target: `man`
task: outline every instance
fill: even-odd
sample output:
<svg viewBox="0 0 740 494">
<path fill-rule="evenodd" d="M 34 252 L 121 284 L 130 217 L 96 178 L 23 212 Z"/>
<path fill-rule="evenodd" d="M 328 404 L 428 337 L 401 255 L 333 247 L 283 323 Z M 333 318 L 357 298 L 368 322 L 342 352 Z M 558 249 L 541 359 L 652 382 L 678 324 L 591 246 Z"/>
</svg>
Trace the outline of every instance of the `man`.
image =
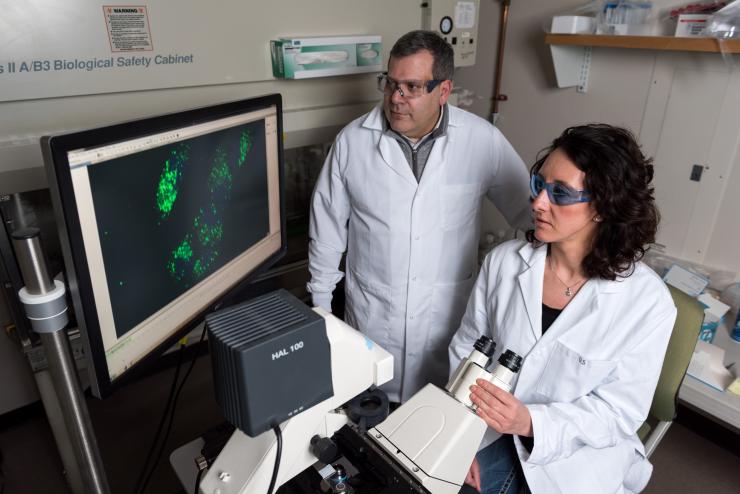
<svg viewBox="0 0 740 494">
<path fill-rule="evenodd" d="M 314 304 L 330 310 L 332 291 L 344 274 L 337 268 L 346 249 L 345 320 L 394 355 L 394 380 L 383 387 L 392 402 L 403 402 L 429 382 L 444 386 L 448 376 L 448 343 L 458 327 L 477 273 L 477 250 L 483 194 L 491 199 L 510 224 L 523 228 L 530 227 L 528 171 L 514 150 L 497 129 L 481 118 L 446 104 L 452 88 L 453 49 L 436 33 L 415 30 L 398 39 L 391 52 L 387 73 L 379 77 L 379 88 L 384 94 L 383 104 L 349 124 L 339 133 L 318 179 L 312 201 L 309 235 L 309 268 L 312 277 L 308 285 Z"/>
</svg>

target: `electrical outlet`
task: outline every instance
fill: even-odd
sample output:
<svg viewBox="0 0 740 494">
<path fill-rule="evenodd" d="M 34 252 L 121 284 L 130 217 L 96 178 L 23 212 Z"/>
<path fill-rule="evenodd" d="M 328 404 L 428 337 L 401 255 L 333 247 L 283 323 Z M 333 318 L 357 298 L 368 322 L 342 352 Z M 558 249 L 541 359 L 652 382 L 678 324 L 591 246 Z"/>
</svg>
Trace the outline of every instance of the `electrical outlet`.
<svg viewBox="0 0 740 494">
<path fill-rule="evenodd" d="M 701 178 L 703 171 L 704 167 L 703 166 L 698 164 L 694 164 L 691 171 L 690 180 L 698 182 L 702 179 Z"/>
</svg>

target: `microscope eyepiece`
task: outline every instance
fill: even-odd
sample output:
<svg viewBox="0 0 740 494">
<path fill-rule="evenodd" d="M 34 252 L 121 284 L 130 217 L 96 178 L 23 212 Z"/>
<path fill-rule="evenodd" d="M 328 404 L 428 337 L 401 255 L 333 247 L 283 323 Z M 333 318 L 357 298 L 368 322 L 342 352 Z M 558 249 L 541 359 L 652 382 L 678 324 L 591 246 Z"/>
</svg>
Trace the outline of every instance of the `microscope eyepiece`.
<svg viewBox="0 0 740 494">
<path fill-rule="evenodd" d="M 495 350 L 496 345 L 494 341 L 490 337 L 486 336 L 482 336 L 475 342 L 474 346 L 475 350 L 476 350 L 490 358 L 493 354 Z"/>
<path fill-rule="evenodd" d="M 514 373 L 516 373 L 520 370 L 523 358 L 511 350 L 507 350 L 498 358 L 498 363 L 504 366 L 510 370 Z"/>
</svg>

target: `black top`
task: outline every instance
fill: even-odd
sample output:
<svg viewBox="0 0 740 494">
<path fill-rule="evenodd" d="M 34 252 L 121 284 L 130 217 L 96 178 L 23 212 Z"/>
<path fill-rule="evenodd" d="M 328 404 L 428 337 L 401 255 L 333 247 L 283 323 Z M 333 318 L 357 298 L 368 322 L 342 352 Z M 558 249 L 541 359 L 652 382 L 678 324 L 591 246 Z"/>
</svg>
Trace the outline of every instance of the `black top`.
<svg viewBox="0 0 740 494">
<path fill-rule="evenodd" d="M 543 335 L 546 331 L 560 314 L 563 309 L 556 309 L 548 306 L 543 303 L 542 306 L 542 333 Z"/>
</svg>

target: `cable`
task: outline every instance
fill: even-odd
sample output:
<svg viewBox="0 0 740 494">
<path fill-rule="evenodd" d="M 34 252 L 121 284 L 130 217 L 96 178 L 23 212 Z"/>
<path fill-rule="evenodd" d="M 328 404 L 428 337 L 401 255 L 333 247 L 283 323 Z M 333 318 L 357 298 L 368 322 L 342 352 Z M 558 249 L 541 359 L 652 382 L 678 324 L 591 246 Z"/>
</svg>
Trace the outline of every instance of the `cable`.
<svg viewBox="0 0 740 494">
<path fill-rule="evenodd" d="M 181 392 L 187 380 L 193 369 L 198 357 L 198 352 L 196 351 L 192 359 L 191 363 L 178 387 L 173 400 L 171 408 L 169 410 L 169 414 L 166 431 L 164 435 L 158 452 L 155 460 L 152 465 L 151 469 L 145 479 L 138 494 L 143 494 L 156 468 L 160 461 L 168 440 L 174 420 L 174 416 L 179 398 Z M 205 338 L 206 330 L 205 325 L 198 343 L 202 343 Z"/>
<path fill-rule="evenodd" d="M 3 459 L 2 450 L 0 450 L 0 494 L 3 494 L 5 491 L 5 474 L 3 468 Z"/>
<path fill-rule="evenodd" d="M 198 494 L 199 485 L 202 477 L 202 475 L 205 470 L 206 469 L 199 469 L 195 480 L 194 494 Z"/>
<path fill-rule="evenodd" d="M 181 345 L 178 351 L 178 360 L 174 376 L 164 410 L 152 442 L 135 485 L 134 494 L 141 492 L 141 483 L 149 467 L 149 463 L 152 457 L 167 417 L 168 412 L 172 404 L 178 380 L 184 354 L 185 345 Z"/>
<path fill-rule="evenodd" d="M 278 473 L 279 465 L 281 457 L 282 449 L 282 437 L 281 430 L 278 424 L 273 427 L 277 440 L 277 445 L 276 458 L 272 476 L 270 484 L 268 490 L 267 494 L 272 494 L 274 489 Z"/>
</svg>

